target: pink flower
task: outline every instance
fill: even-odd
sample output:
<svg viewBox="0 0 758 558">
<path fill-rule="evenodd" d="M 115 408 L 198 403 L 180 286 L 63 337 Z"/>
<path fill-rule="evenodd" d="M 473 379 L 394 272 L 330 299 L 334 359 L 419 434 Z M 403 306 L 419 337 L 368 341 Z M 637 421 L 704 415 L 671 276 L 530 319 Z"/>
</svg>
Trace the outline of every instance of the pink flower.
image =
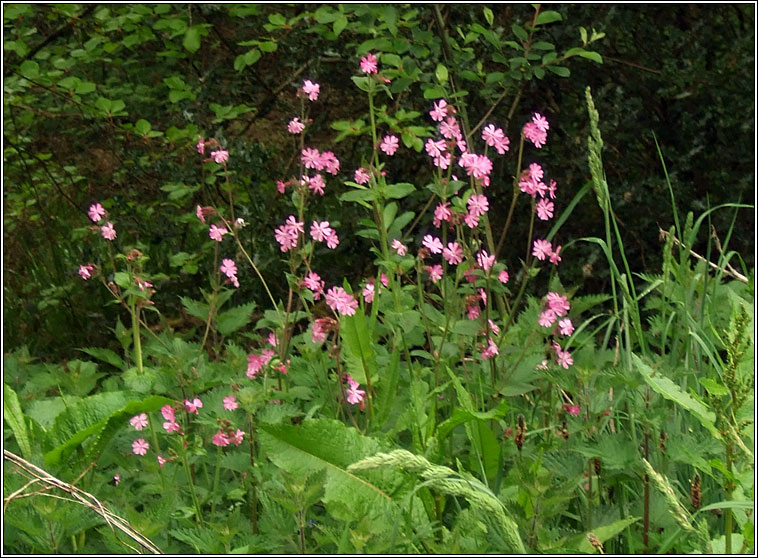
<svg viewBox="0 0 758 558">
<path fill-rule="evenodd" d="M 549 182 L 549 187 L 548 185 L 547 192 L 548 192 L 551 199 L 555 199 L 555 194 L 557 186 L 557 184 L 552 178 Z"/>
<path fill-rule="evenodd" d="M 563 410 L 564 410 L 568 412 L 570 416 L 578 416 L 580 412 L 580 405 L 575 405 L 565 404 L 562 406 Z M 589 489 L 589 485 L 585 484 L 585 489 Z"/>
<path fill-rule="evenodd" d="M 353 404 L 363 403 L 362 402 L 365 396 L 365 391 L 357 389 L 360 384 L 353 379 L 348 373 L 346 379 L 348 384 L 348 388 L 346 391 L 347 399 L 348 403 Z"/>
<path fill-rule="evenodd" d="M 407 247 L 401 242 L 397 239 L 393 239 L 391 246 L 392 249 L 395 250 L 398 255 L 402 256 L 406 255 L 407 251 Z"/>
<path fill-rule="evenodd" d="M 326 240 L 334 231 L 330 227 L 328 221 L 316 222 L 318 221 L 313 221 L 310 231 L 311 237 L 318 242 L 322 242 Z"/>
<path fill-rule="evenodd" d="M 385 273 L 381 273 L 380 276 L 380 281 L 383 286 L 387 287 L 389 283 L 389 279 L 387 275 Z"/>
<path fill-rule="evenodd" d="M 354 315 L 359 302 L 352 295 L 348 293 L 341 287 L 332 287 L 327 292 L 325 298 L 328 306 L 334 311 L 342 315 Z"/>
<path fill-rule="evenodd" d="M 547 138 L 547 134 L 545 130 L 540 129 L 534 122 L 529 122 L 524 125 L 523 132 L 524 137 L 533 143 L 537 148 L 541 148 L 545 143 Z"/>
<path fill-rule="evenodd" d="M 295 117 L 288 122 L 287 129 L 289 133 L 297 135 L 301 133 L 305 128 L 305 124 L 300 121 L 299 117 Z"/>
<path fill-rule="evenodd" d="M 390 156 L 394 155 L 398 148 L 399 144 L 398 138 L 393 135 L 385 135 L 380 146 L 381 150 L 386 154 Z"/>
<path fill-rule="evenodd" d="M 490 255 L 485 251 L 483 250 L 478 253 L 476 258 L 479 265 L 484 271 L 489 271 L 495 263 L 495 255 Z"/>
<path fill-rule="evenodd" d="M 201 135 L 196 146 L 196 147 L 199 154 L 204 155 L 205 147 L 205 143 L 204 139 Z"/>
<path fill-rule="evenodd" d="M 439 238 L 431 235 L 426 235 L 423 239 L 422 244 L 433 254 L 438 254 L 443 251 L 443 247 L 442 243 Z"/>
<path fill-rule="evenodd" d="M 174 408 L 170 405 L 165 405 L 165 406 L 161 408 L 161 413 L 165 420 L 171 421 L 175 420 L 175 412 Z"/>
<path fill-rule="evenodd" d="M 506 284 L 508 283 L 509 279 L 509 275 L 507 271 L 508 270 L 502 270 L 498 275 L 498 279 L 501 283 Z"/>
<path fill-rule="evenodd" d="M 548 220 L 553 217 L 554 206 L 553 202 L 546 200 L 548 199 L 543 198 L 538 201 L 535 208 L 538 218 L 542 220 Z"/>
<path fill-rule="evenodd" d="M 130 419 L 130 423 L 136 430 L 140 431 L 148 425 L 148 422 L 146 413 L 142 413 L 135 416 Z"/>
<path fill-rule="evenodd" d="M 559 255 L 560 249 L 561 251 L 562 246 L 558 246 L 551 254 L 549 260 L 550 258 L 550 262 L 556 265 L 561 261 L 561 257 Z"/>
<path fill-rule="evenodd" d="M 80 265 L 78 272 L 82 279 L 86 280 L 90 278 L 95 268 L 91 263 L 86 265 Z"/>
<path fill-rule="evenodd" d="M 228 151 L 224 150 L 211 151 L 211 156 L 217 164 L 222 164 L 227 161 L 229 156 Z"/>
<path fill-rule="evenodd" d="M 306 276 L 303 281 L 303 285 L 314 293 L 314 300 L 318 300 L 323 293 L 323 289 L 325 285 L 325 283 L 316 272 L 309 272 Z"/>
<path fill-rule="evenodd" d="M 370 303 L 373 302 L 375 294 L 375 286 L 373 282 L 370 282 L 365 285 L 363 289 L 362 294 L 366 303 Z"/>
<path fill-rule="evenodd" d="M 454 139 L 458 140 L 462 139 L 460 127 L 454 117 L 450 116 L 445 119 L 440 125 L 440 133 L 447 139 Z"/>
<path fill-rule="evenodd" d="M 479 214 L 470 212 L 464 216 L 464 222 L 468 227 L 472 229 L 479 225 Z"/>
<path fill-rule="evenodd" d="M 230 259 L 223 259 L 220 267 L 220 271 L 226 275 L 230 279 L 236 276 L 237 272 L 237 268 L 235 262 Z"/>
<path fill-rule="evenodd" d="M 113 484 L 117 487 L 120 482 L 120 476 L 119 474 L 115 474 L 113 477 Z"/>
<path fill-rule="evenodd" d="M 538 260 L 542 261 L 552 253 L 552 248 L 551 243 L 543 239 L 538 239 L 533 242 L 533 246 L 532 255 L 536 257 Z"/>
<path fill-rule="evenodd" d="M 573 363 L 573 359 L 570 352 L 566 351 L 556 350 L 556 359 L 557 363 L 565 369 L 568 369 Z M 577 413 L 578 415 L 578 408 Z"/>
<path fill-rule="evenodd" d="M 320 84 L 314 83 L 309 80 L 305 80 L 302 87 L 302 91 L 307 95 L 310 101 L 314 101 L 318 99 L 320 88 Z"/>
<path fill-rule="evenodd" d="M 499 354 L 498 348 L 491 338 L 488 341 L 488 346 L 482 351 L 481 356 L 482 360 L 486 360 L 495 356 Z"/>
<path fill-rule="evenodd" d="M 198 409 L 203 407 L 202 401 L 198 398 L 194 398 L 192 402 L 188 400 L 184 400 L 184 406 L 188 413 L 192 413 L 199 414 Z"/>
<path fill-rule="evenodd" d="M 284 194 L 285 192 L 286 187 L 289 183 L 290 182 L 285 182 L 281 180 L 277 180 L 276 182 L 276 186 L 277 190 L 280 194 Z"/>
<path fill-rule="evenodd" d="M 160 455 L 158 455 L 157 458 L 160 468 L 163 468 L 167 460 Z"/>
<path fill-rule="evenodd" d="M 536 127 L 546 133 L 549 128 L 549 124 L 546 118 L 542 116 L 538 113 L 534 113 L 532 120 Z"/>
<path fill-rule="evenodd" d="M 326 244 L 329 249 L 335 249 L 338 244 L 339 246 L 339 239 L 337 233 L 332 229 L 330 229 L 330 234 L 326 238 Z"/>
<path fill-rule="evenodd" d="M 433 164 L 443 170 L 445 170 L 449 167 L 452 160 L 452 157 L 450 153 L 446 153 L 442 155 L 433 159 Z"/>
<path fill-rule="evenodd" d="M 209 237 L 217 242 L 221 242 L 223 238 L 223 235 L 228 234 L 229 231 L 224 227 L 220 227 L 211 223 L 209 231 Z"/>
<path fill-rule="evenodd" d="M 463 251 L 461 247 L 458 242 L 449 242 L 446 248 L 443 249 L 443 257 L 447 260 L 449 264 L 454 265 L 461 263 L 463 256 Z"/>
<path fill-rule="evenodd" d="M 230 442 L 233 443 L 237 446 L 238 446 L 242 443 L 245 433 L 245 432 L 239 429 L 237 429 L 235 433 L 231 434 L 229 437 Z"/>
<path fill-rule="evenodd" d="M 490 124 L 484 128 L 482 132 L 482 138 L 488 146 L 494 147 L 499 154 L 503 154 L 509 150 L 509 140 L 501 128 L 495 128 L 494 124 Z"/>
<path fill-rule="evenodd" d="M 500 331 L 499 327 L 490 319 L 488 321 L 489 328 L 495 335 L 499 335 Z"/>
<path fill-rule="evenodd" d="M 529 166 L 529 176 L 531 180 L 536 182 L 542 179 L 544 175 L 544 171 L 541 166 L 537 163 L 531 163 Z"/>
<path fill-rule="evenodd" d="M 170 420 L 163 423 L 163 427 L 169 434 L 175 431 L 180 431 L 181 428 L 179 424 L 174 420 Z"/>
<path fill-rule="evenodd" d="M 478 304 L 474 305 L 471 305 L 467 306 L 467 318 L 470 320 L 474 320 L 478 318 L 480 314 L 481 310 Z"/>
<path fill-rule="evenodd" d="M 321 157 L 321 153 L 316 149 L 307 147 L 301 151 L 301 161 L 305 168 L 310 169 L 321 170 L 323 169 L 323 165 Z"/>
<path fill-rule="evenodd" d="M 369 53 L 361 59 L 360 64 L 361 69 L 364 73 L 371 74 L 376 74 L 378 69 L 377 58 L 373 53 Z"/>
<path fill-rule="evenodd" d="M 560 329 L 561 334 L 565 336 L 569 336 L 574 332 L 574 327 L 570 319 L 566 318 L 567 319 L 560 320 L 558 324 Z"/>
<path fill-rule="evenodd" d="M 566 315 L 570 308 L 570 305 L 566 297 L 559 294 L 555 292 L 549 292 L 547 296 L 547 303 L 549 308 L 555 312 L 557 316 L 561 317 Z"/>
<path fill-rule="evenodd" d="M 433 108 L 429 113 L 432 119 L 437 122 L 441 122 L 447 115 L 447 105 L 446 100 L 442 99 L 434 103 Z"/>
<path fill-rule="evenodd" d="M 554 323 L 556 319 L 556 315 L 553 310 L 548 308 L 540 314 L 538 322 L 540 326 L 545 327 L 550 327 Z"/>
<path fill-rule="evenodd" d="M 443 275 L 443 269 L 441 265 L 435 264 L 436 265 L 428 266 L 427 270 L 433 283 L 437 283 L 441 279 Z"/>
<path fill-rule="evenodd" d="M 147 451 L 149 448 L 149 443 L 144 440 L 145 439 L 140 438 L 140 439 L 134 441 L 132 445 L 132 450 L 134 454 L 142 456 L 146 455 Z"/>
<path fill-rule="evenodd" d="M 436 227 L 440 227 L 441 223 L 444 221 L 449 221 L 452 215 L 452 214 L 449 208 L 450 202 L 439 203 L 435 209 L 434 214 L 433 223 Z"/>
<path fill-rule="evenodd" d="M 488 178 L 489 175 L 492 169 L 492 162 L 487 156 L 470 153 L 464 153 L 459 160 L 459 164 L 467 171 L 467 175 L 480 179 Z M 485 187 L 489 185 L 489 181 L 486 181 Z"/>
<path fill-rule="evenodd" d="M 296 247 L 297 245 L 299 234 L 304 232 L 303 227 L 304 223 L 298 222 L 294 216 L 290 215 L 284 224 L 275 230 L 275 237 L 281 248 L 281 252 L 286 252 L 291 249 Z"/>
<path fill-rule="evenodd" d="M 336 322 L 331 318 L 327 317 L 314 320 L 312 327 L 312 339 L 313 343 L 318 344 L 323 342 L 326 338 L 326 336 L 330 329 Z"/>
<path fill-rule="evenodd" d="M 101 233 L 104 238 L 111 241 L 115 239 L 117 235 L 112 223 L 108 222 L 106 225 L 101 227 Z"/>
<path fill-rule="evenodd" d="M 331 175 L 335 175 L 339 172 L 340 166 L 340 162 L 334 153 L 330 151 L 326 151 L 321 154 L 321 163 L 322 167 Z"/>
<path fill-rule="evenodd" d="M 250 354 L 248 357 L 248 365 L 246 373 L 247 377 L 251 379 L 254 379 L 262 367 L 265 365 L 260 355 L 254 354 Z"/>
<path fill-rule="evenodd" d="M 88 215 L 90 219 L 94 222 L 100 221 L 106 212 L 102 205 L 99 202 L 90 206 L 88 211 Z"/>
<path fill-rule="evenodd" d="M 354 176 L 354 180 L 357 184 L 361 184 L 361 185 L 369 183 L 370 176 L 366 170 L 362 168 L 360 168 L 355 171 Z"/>
<path fill-rule="evenodd" d="M 435 141 L 429 138 L 425 145 L 425 149 L 428 155 L 433 158 L 438 158 L 442 156 L 446 151 L 446 145 L 444 140 L 442 139 Z"/>
<path fill-rule="evenodd" d="M 469 213 L 478 217 L 485 214 L 489 208 L 488 200 L 486 196 L 482 194 L 483 195 L 472 194 L 467 201 L 467 205 Z"/>
<path fill-rule="evenodd" d="M 219 447 L 224 447 L 230 444 L 229 436 L 220 429 L 212 438 L 212 443 Z"/>
<path fill-rule="evenodd" d="M 223 407 L 225 410 L 232 411 L 238 408 L 238 404 L 234 395 L 228 396 L 223 399 Z"/>
</svg>

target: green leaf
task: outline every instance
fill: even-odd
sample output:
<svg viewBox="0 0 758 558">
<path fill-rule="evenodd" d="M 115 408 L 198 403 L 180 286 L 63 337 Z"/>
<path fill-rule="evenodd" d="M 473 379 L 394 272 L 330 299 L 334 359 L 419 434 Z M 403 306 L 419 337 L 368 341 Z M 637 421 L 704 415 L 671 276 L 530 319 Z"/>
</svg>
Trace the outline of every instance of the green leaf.
<svg viewBox="0 0 758 558">
<path fill-rule="evenodd" d="M 444 97 L 448 96 L 444 88 L 437 86 L 431 86 L 424 90 L 424 99 L 435 99 Z"/>
<path fill-rule="evenodd" d="M 188 314 L 204 321 L 208 321 L 209 305 L 186 297 L 180 296 L 180 300 L 187 311 Z"/>
<path fill-rule="evenodd" d="M 730 392 L 726 387 L 714 380 L 709 378 L 701 378 L 699 381 L 704 388 L 712 395 L 721 396 L 726 395 Z"/>
<path fill-rule="evenodd" d="M 444 84 L 448 79 L 448 71 L 446 67 L 442 64 L 438 63 L 436 68 L 435 75 L 440 84 Z"/>
<path fill-rule="evenodd" d="M 570 77 L 570 71 L 568 68 L 560 66 L 549 65 L 545 67 L 550 71 L 561 77 Z"/>
<path fill-rule="evenodd" d="M 337 19 L 333 24 L 333 30 L 336 36 L 338 36 L 344 30 L 348 23 L 347 17 L 343 15 Z"/>
<path fill-rule="evenodd" d="M 132 285 L 130 275 L 126 272 L 116 272 L 114 275 L 114 282 L 120 287 L 124 288 L 128 288 Z"/>
<path fill-rule="evenodd" d="M 156 411 L 166 404 L 172 404 L 173 400 L 160 396 L 152 396 L 142 400 L 135 399 L 139 394 L 122 391 L 112 391 L 98 394 L 84 398 L 68 408 L 57 417 L 50 431 L 50 440 L 58 446 L 45 454 L 45 462 L 48 467 L 58 466 L 65 456 L 85 442 L 88 438 L 93 438 L 84 457 L 86 459 L 92 458 L 122 428 L 128 424 L 128 419 L 139 413 Z"/>
<path fill-rule="evenodd" d="M 3 415 L 6 422 L 11 429 L 21 450 L 23 457 L 28 460 L 32 458 L 32 452 L 26 422 L 16 393 L 9 385 L 4 383 L 4 391 L 3 406 L 4 410 Z"/>
<path fill-rule="evenodd" d="M 184 36 L 183 41 L 183 45 L 185 49 L 191 53 L 195 53 L 200 47 L 201 43 L 201 26 L 194 25 L 187 29 Z"/>
<path fill-rule="evenodd" d="M 251 321 L 252 317 L 252 312 L 255 307 L 255 303 L 251 302 L 244 305 L 233 308 L 219 314 L 216 319 L 218 332 L 226 336 L 243 327 Z"/>
<path fill-rule="evenodd" d="M 508 408 L 506 401 L 501 401 L 498 406 L 486 412 L 481 412 L 466 410 L 459 408 L 453 409 L 452 416 L 439 424 L 437 431 L 437 437 L 440 442 L 449 434 L 452 429 L 461 424 L 472 421 L 487 421 L 504 417 Z"/>
<path fill-rule="evenodd" d="M 121 358 L 112 350 L 105 348 L 83 348 L 79 350 L 93 357 L 108 363 L 117 368 L 122 370 L 125 368 L 125 364 Z"/>
<path fill-rule="evenodd" d="M 567 548 L 576 548 L 578 551 L 588 553 L 595 553 L 594 548 L 590 545 L 588 536 L 591 532 L 601 543 L 603 543 L 615 536 L 630 525 L 642 519 L 638 517 L 628 517 L 609 524 L 597 527 L 587 533 L 573 537 L 568 541 Z"/>
<path fill-rule="evenodd" d="M 20 65 L 19 71 L 23 76 L 32 79 L 36 79 L 39 75 L 39 65 L 36 61 L 30 60 L 26 60 Z"/>
<path fill-rule="evenodd" d="M 375 200 L 378 196 L 374 190 L 364 189 L 366 190 L 356 190 L 344 193 L 339 197 L 340 201 L 361 202 L 366 202 Z"/>
<path fill-rule="evenodd" d="M 151 128 L 151 124 L 147 120 L 143 119 L 139 119 L 135 124 L 135 129 L 137 133 L 143 136 L 150 132 Z"/>
<path fill-rule="evenodd" d="M 511 27 L 513 32 L 516 36 L 518 38 L 523 41 L 527 41 L 528 35 L 525 29 L 519 25 L 514 23 Z"/>
<path fill-rule="evenodd" d="M 538 15 L 536 22 L 537 25 L 543 25 L 562 20 L 562 16 L 556 11 L 546 10 Z"/>
<path fill-rule="evenodd" d="M 680 387 L 668 378 L 655 371 L 641 360 L 637 355 L 632 354 L 633 361 L 646 382 L 652 389 L 665 398 L 674 402 L 683 408 L 691 412 L 710 433 L 717 439 L 721 439 L 721 435 L 714 425 L 715 421 L 715 414 L 704 404 L 696 400 L 688 394 L 682 391 Z"/>
<path fill-rule="evenodd" d="M 415 185 L 408 183 L 398 183 L 386 186 L 385 195 L 387 199 L 402 199 L 415 190 Z"/>
<path fill-rule="evenodd" d="M 364 516 L 393 510 L 394 506 L 390 497 L 382 488 L 399 476 L 393 471 L 361 472 L 361 476 L 347 471 L 349 465 L 380 450 L 379 443 L 338 421 L 329 419 L 305 420 L 299 427 L 285 423 L 274 425 L 259 423 L 260 442 L 264 453 L 277 467 L 302 478 L 326 469 L 325 493 L 323 500 L 331 516 L 342 521 L 360 521 Z"/>
<path fill-rule="evenodd" d="M 376 359 L 371 342 L 366 318 L 362 309 L 358 308 L 353 316 L 341 316 L 340 332 L 342 340 L 342 349 L 341 353 L 345 360 L 350 375 L 361 384 L 366 384 L 368 379 L 374 378 L 376 370 Z"/>
<path fill-rule="evenodd" d="M 602 65 L 603 61 L 602 57 L 599 53 L 592 51 L 588 51 L 584 50 L 578 53 L 581 57 L 594 61 Z"/>
<path fill-rule="evenodd" d="M 488 25 L 492 26 L 494 19 L 494 15 L 491 9 L 484 5 L 483 9 L 483 13 L 486 21 L 487 21 Z"/>
</svg>

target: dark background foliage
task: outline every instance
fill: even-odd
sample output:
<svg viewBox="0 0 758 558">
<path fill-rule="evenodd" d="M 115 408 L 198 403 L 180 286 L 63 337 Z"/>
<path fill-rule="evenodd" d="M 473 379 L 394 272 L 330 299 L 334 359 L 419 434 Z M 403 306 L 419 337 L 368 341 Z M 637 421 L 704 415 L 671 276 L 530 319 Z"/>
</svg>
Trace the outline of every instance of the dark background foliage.
<svg viewBox="0 0 758 558">
<path fill-rule="evenodd" d="M 320 82 L 323 94 L 312 108 L 308 143 L 323 150 L 336 135 L 332 121 L 360 119 L 367 111 L 365 98 L 352 83 L 360 55 L 369 50 L 398 54 L 403 60 L 386 113 L 396 119 L 399 109 L 427 112 L 432 102 L 421 94 L 432 86 L 437 62 L 444 62 L 458 87 L 469 91 L 464 103 L 472 125 L 498 100 L 506 82 L 513 86 L 487 119 L 505 127 L 512 141 L 534 110 L 546 114 L 551 122 L 551 137 L 538 158 L 561 187 L 558 214 L 590 177 L 586 161 L 587 118 L 584 89 L 591 86 L 605 143 L 604 160 L 613 206 L 623 231 L 626 251 L 634 271 L 657 271 L 660 261 L 659 227 L 667 230 L 673 221 L 670 198 L 653 135 L 662 149 L 680 216 L 728 202 L 754 203 L 754 6 L 745 4 L 613 5 L 550 5 L 564 20 L 544 27 L 539 39 L 555 44 L 558 52 L 579 44 L 579 26 L 607 34 L 590 47 L 604 56 L 602 65 L 578 57 L 569 61 L 569 78 L 547 72 L 542 79 L 513 80 L 504 57 L 514 55 L 502 42 L 513 39 L 512 25 L 529 25 L 535 13 L 529 4 L 492 5 L 492 24 L 486 23 L 482 5 L 409 5 L 44 5 L 4 5 L 4 340 L 9 348 L 26 344 L 34 355 L 53 360 L 77 347 L 108 344 L 117 313 L 101 286 L 80 281 L 77 265 L 104 256 L 93 244 L 85 209 L 94 201 L 102 201 L 116 222 L 122 247 L 137 246 L 151 258 L 149 269 L 169 277 L 159 283 L 155 302 L 176 328 L 193 327 L 182 315 L 178 295 L 198 297 L 207 280 L 213 244 L 191 210 L 197 204 L 222 203 L 220 178 L 200 162 L 194 147 L 198 135 L 218 138 L 231 153 L 230 166 L 237 189 L 237 213 L 250 224 L 244 230 L 260 267 L 280 294 L 287 291 L 273 230 L 288 214 L 287 201 L 276 193 L 275 181 L 296 173 L 295 143 L 284 127 L 300 108 L 294 92 L 304 78 Z M 326 280 L 358 280 L 372 263 L 367 241 L 355 235 L 360 215 L 344 213 L 336 195 L 326 195 L 310 211 L 338 224 L 342 244 L 330 257 Z M 588 292 L 603 292 L 608 274 L 595 247 L 577 241 L 566 252 L 560 269 L 563 283 L 581 285 Z M 719 210 L 711 221 L 722 241 L 736 218 L 728 249 L 739 251 L 747 268 L 754 266 L 754 212 Z M 588 195 L 561 231 L 562 242 L 600 233 L 603 214 Z M 513 153 L 495 165 L 496 180 L 489 192 L 496 235 L 509 204 Z M 425 156 L 405 148 L 406 155 L 393 160 L 387 173 L 422 187 L 431 170 Z M 366 136 L 349 136 L 332 147 L 342 161 L 342 179 L 349 179 L 371 142 Z M 522 240 L 506 244 L 500 257 L 516 270 L 524 249 Z M 245 281 L 236 298 L 266 302 L 254 281 Z M 525 202 L 517 208 L 513 230 L 524 230 L 530 215 Z M 454 42 L 451 50 L 442 39 L 440 20 Z M 427 195 L 421 190 L 409 203 L 422 207 Z M 496 31 L 497 39 L 489 40 L 475 25 Z M 423 232 L 432 216 L 426 215 L 416 232 Z M 705 253 L 706 237 L 692 249 Z"/>
</svg>

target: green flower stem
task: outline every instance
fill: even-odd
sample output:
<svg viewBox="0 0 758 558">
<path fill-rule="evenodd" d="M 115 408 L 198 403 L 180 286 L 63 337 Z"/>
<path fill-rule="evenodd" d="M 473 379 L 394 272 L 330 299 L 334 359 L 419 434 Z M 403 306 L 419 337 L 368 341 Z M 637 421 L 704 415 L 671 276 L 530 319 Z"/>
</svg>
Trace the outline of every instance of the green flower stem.
<svg viewBox="0 0 758 558">
<path fill-rule="evenodd" d="M 217 446 L 217 455 L 215 472 L 212 492 L 211 495 L 211 516 L 213 516 L 215 509 L 216 499 L 216 495 L 219 481 L 221 465 L 221 461 L 222 451 L 221 446 Z"/>
<path fill-rule="evenodd" d="M 153 422 L 150 414 L 147 414 L 148 420 L 148 425 L 151 433 L 151 437 L 153 442 L 153 446 L 155 450 L 158 455 L 160 454 L 160 448 L 156 431 L 153 425 Z M 165 479 L 163 469 L 163 467 L 159 465 L 159 473 L 161 480 L 161 485 L 165 493 L 166 488 Z"/>
<path fill-rule="evenodd" d="M 140 328 L 139 319 L 136 307 L 136 298 L 134 295 L 130 295 L 130 299 L 129 303 L 132 322 L 132 327 L 134 350 L 134 359 L 138 368 L 138 372 L 141 376 L 143 372 L 142 352 L 140 334 Z"/>
<path fill-rule="evenodd" d="M 180 440 L 181 452 L 181 457 L 187 478 L 191 496 L 195 510 L 198 523 L 203 523 L 202 511 L 194 487 L 194 483 L 188 462 L 186 456 L 186 449 L 184 446 L 184 439 Z"/>
</svg>

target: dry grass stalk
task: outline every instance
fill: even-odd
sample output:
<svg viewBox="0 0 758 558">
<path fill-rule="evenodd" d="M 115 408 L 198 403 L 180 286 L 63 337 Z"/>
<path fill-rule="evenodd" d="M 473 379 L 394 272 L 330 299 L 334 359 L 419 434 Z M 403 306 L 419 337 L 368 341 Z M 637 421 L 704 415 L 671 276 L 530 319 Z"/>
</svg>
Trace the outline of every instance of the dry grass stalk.
<svg viewBox="0 0 758 558">
<path fill-rule="evenodd" d="M 154 554 L 162 554 L 161 550 L 148 539 L 131 527 L 129 523 L 106 508 L 95 496 L 57 478 L 9 451 L 4 450 L 4 458 L 19 467 L 32 479 L 22 487 L 4 499 L 4 512 L 12 500 L 20 498 L 41 495 L 69 501 L 86 507 L 94 511 L 103 518 L 112 530 L 117 529 L 122 532 L 148 551 Z M 53 489 L 59 489 L 69 494 L 72 498 L 67 498 L 51 494 L 45 494 L 45 492 Z M 27 487 L 40 482 L 44 487 L 32 493 L 24 493 Z M 139 550 L 122 541 L 127 546 L 136 552 Z"/>
</svg>

